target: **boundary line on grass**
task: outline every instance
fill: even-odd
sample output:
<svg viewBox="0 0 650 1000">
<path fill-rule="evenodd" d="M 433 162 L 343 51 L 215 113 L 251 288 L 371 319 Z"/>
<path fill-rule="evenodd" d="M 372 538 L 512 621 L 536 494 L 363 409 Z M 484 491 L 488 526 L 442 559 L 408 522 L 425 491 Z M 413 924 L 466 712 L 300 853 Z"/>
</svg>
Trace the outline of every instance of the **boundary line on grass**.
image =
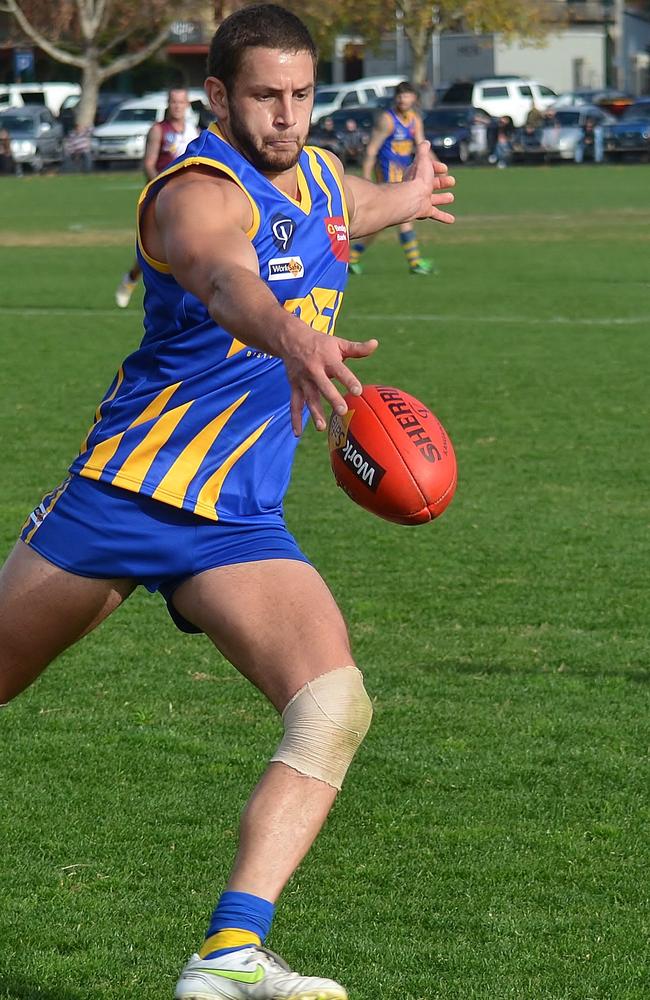
<svg viewBox="0 0 650 1000">
<path fill-rule="evenodd" d="M 543 317 L 501 316 L 475 316 L 465 315 L 400 313 L 364 314 L 354 313 L 345 317 L 344 320 L 357 322 L 365 320 L 373 322 L 445 322 L 483 324 L 513 324 L 524 326 L 553 325 L 557 326 L 568 325 L 592 327 L 641 325 L 650 323 L 650 315 L 623 317 L 575 317 L 559 316 Z M 130 319 L 141 321 L 143 313 L 134 309 L 122 310 L 115 308 L 100 309 L 60 307 L 0 307 L 0 316 L 33 316 L 38 317 L 55 316 L 108 317 Z"/>
</svg>

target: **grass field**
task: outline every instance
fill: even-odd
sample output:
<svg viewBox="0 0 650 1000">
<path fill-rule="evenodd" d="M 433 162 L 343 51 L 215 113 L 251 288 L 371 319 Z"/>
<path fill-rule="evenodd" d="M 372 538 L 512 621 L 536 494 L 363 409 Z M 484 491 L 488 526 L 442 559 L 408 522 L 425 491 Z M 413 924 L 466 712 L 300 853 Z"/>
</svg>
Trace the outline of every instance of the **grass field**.
<svg viewBox="0 0 650 1000">
<path fill-rule="evenodd" d="M 459 170 L 455 228 L 420 227 L 421 238 L 442 272 L 435 280 L 409 277 L 393 233 L 368 252 L 365 275 L 352 281 L 338 328 L 343 337 L 380 337 L 380 350 L 357 369 L 365 382 L 395 383 L 431 404 L 457 447 L 460 487 L 441 521 L 415 530 L 383 523 L 357 508 L 333 485 L 324 438 L 309 430 L 302 441 L 286 509 L 289 524 L 340 600 L 375 704 L 375 723 L 321 838 L 285 892 L 269 944 L 302 970 L 338 977 L 358 1000 L 648 1000 L 649 984 L 648 776 L 650 394 L 648 390 L 650 208 L 648 166 Z M 270 708 L 202 638 L 176 632 L 160 600 L 138 591 L 102 628 L 63 656 L 30 690 L 0 713 L 0 999 L 5 1000 L 157 1000 L 170 997 L 178 970 L 198 942 L 232 859 L 239 809 L 279 738 L 280 726 Z M 8 552 L 27 512 L 62 476 L 115 369 L 140 338 L 140 306 L 115 310 L 112 291 L 130 260 L 136 174 L 3 180 L 0 186 L 2 500 L 0 504 L 0 548 Z"/>
</svg>

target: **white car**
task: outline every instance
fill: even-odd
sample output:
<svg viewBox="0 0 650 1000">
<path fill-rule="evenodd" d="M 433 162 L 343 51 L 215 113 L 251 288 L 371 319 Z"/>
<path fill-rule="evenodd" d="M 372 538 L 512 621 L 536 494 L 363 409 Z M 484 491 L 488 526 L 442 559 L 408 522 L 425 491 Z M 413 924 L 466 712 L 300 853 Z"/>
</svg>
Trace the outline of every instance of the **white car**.
<svg viewBox="0 0 650 1000">
<path fill-rule="evenodd" d="M 526 118 L 534 103 L 537 108 L 543 111 L 557 100 L 557 94 L 550 88 L 534 80 L 517 77 L 497 77 L 470 82 L 456 82 L 440 98 L 440 104 L 451 104 L 472 105 L 485 111 L 494 118 L 507 117 L 516 128 L 525 125 Z"/>
<path fill-rule="evenodd" d="M 362 107 L 368 105 L 374 106 L 378 98 L 392 96 L 398 84 L 405 80 L 405 75 L 391 75 L 363 78 L 352 82 L 317 86 L 311 120 L 314 124 L 336 111 L 350 107 Z"/>
<path fill-rule="evenodd" d="M 94 162 L 100 166 L 107 166 L 113 163 L 140 163 L 143 159 L 147 135 L 152 125 L 164 118 L 168 102 L 168 92 L 157 92 L 138 99 L 123 102 L 103 125 L 96 127 L 92 132 L 91 151 Z M 203 91 L 189 91 L 190 105 L 188 112 L 188 121 L 198 125 L 199 116 L 196 104 L 204 105 L 207 100 Z"/>
<path fill-rule="evenodd" d="M 596 127 L 602 127 L 616 122 L 615 118 L 596 106 L 584 104 L 569 106 L 558 106 L 552 124 L 544 127 L 542 131 L 541 144 L 547 159 L 556 158 L 566 160 L 575 160 L 578 141 L 583 133 L 584 125 L 587 118 L 592 119 Z"/>
</svg>

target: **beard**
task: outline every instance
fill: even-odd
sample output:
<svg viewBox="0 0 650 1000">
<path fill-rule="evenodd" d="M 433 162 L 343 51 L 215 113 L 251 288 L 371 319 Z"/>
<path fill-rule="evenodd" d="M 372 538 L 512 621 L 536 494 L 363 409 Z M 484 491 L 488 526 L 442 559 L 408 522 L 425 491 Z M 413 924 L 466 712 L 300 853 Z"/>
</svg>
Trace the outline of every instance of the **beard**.
<svg viewBox="0 0 650 1000">
<path fill-rule="evenodd" d="M 271 140 L 266 140 L 252 135 L 243 119 L 238 114 L 231 104 L 229 110 L 229 124 L 232 135 L 236 141 L 241 153 L 262 173 L 280 173 L 292 169 L 298 162 L 307 137 L 295 138 L 295 144 L 286 149 L 274 148 L 268 144 Z"/>
</svg>

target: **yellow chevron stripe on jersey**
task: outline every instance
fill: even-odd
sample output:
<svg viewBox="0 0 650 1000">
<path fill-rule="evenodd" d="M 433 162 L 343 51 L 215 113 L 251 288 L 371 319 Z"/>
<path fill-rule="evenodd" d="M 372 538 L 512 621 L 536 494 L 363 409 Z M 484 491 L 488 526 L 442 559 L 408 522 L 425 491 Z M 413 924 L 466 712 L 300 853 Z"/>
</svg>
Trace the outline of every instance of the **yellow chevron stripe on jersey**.
<svg viewBox="0 0 650 1000">
<path fill-rule="evenodd" d="M 156 421 L 140 443 L 132 451 L 111 481 L 113 485 L 131 489 L 140 490 L 151 465 L 162 447 L 166 444 L 177 426 L 195 400 L 191 400 L 166 412 Z"/>
<path fill-rule="evenodd" d="M 332 202 L 332 195 L 323 178 L 321 165 L 318 161 L 314 147 L 305 146 L 304 150 L 308 157 L 312 174 L 318 185 L 325 194 L 327 198 L 327 204 L 329 217 L 333 215 Z"/>
<path fill-rule="evenodd" d="M 318 148 L 318 152 L 327 163 L 340 194 L 345 222 L 349 228 L 349 214 L 342 179 L 328 151 L 324 149 Z"/>
<path fill-rule="evenodd" d="M 226 477 L 236 463 L 255 443 L 260 437 L 273 418 L 269 418 L 239 445 L 205 483 L 198 495 L 194 510 L 198 514 L 203 514 L 215 520 L 215 509 Z"/>
<path fill-rule="evenodd" d="M 171 397 L 182 383 L 178 382 L 161 391 L 129 425 L 126 429 L 118 434 L 106 439 L 95 446 L 80 473 L 88 478 L 99 480 L 106 465 L 113 457 L 117 451 L 126 431 L 138 426 L 160 415 Z"/>
<path fill-rule="evenodd" d="M 175 506 L 182 507 L 190 483 L 197 473 L 207 454 L 229 419 L 251 393 L 247 391 L 209 423 L 194 437 L 180 454 L 151 495 L 155 499 L 160 499 L 171 503 Z"/>
<path fill-rule="evenodd" d="M 226 358 L 230 358 L 241 350 L 243 350 L 247 345 L 240 341 L 235 338 L 233 338 L 232 342 L 226 355 Z"/>
</svg>

